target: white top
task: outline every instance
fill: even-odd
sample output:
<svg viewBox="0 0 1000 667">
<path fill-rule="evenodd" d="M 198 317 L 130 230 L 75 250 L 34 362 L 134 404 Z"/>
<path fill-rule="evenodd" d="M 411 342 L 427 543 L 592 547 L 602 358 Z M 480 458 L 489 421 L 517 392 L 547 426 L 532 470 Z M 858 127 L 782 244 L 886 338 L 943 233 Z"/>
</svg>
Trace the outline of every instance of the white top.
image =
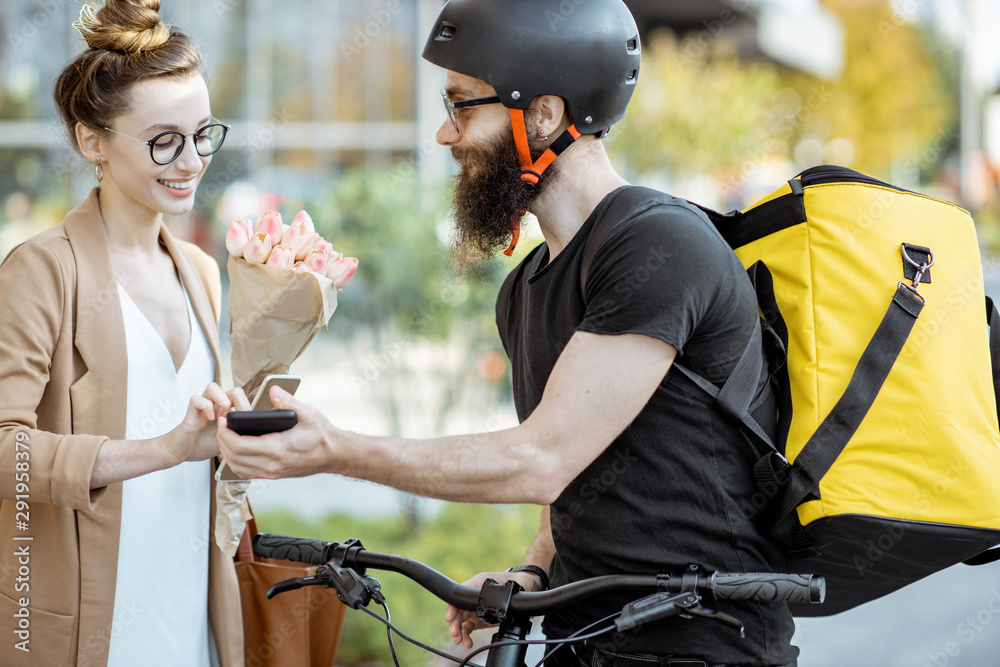
<svg viewBox="0 0 1000 667">
<path fill-rule="evenodd" d="M 109 653 L 109 667 L 160 666 L 210 667 L 218 661 L 208 617 L 208 550 L 210 535 L 210 460 L 185 463 L 123 482 L 122 513 L 114 610 Z M 182 421 L 192 395 L 201 394 L 215 376 L 215 359 L 185 291 L 192 340 L 180 369 L 176 371 L 170 352 L 154 328 L 119 283 L 118 288 L 126 332 L 128 362 L 126 440 L 148 439 L 168 432 Z"/>
</svg>

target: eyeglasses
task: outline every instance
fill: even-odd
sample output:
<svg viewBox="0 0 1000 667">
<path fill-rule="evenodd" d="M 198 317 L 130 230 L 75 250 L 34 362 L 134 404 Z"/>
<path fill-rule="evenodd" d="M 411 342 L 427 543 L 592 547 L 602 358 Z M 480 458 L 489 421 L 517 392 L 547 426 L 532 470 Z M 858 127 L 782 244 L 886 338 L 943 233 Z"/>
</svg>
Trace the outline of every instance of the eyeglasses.
<svg viewBox="0 0 1000 667">
<path fill-rule="evenodd" d="M 212 123 L 190 133 L 182 133 L 174 131 L 164 132 L 147 141 L 117 131 L 107 127 L 103 129 L 134 140 L 149 146 L 151 159 L 158 165 L 166 165 L 178 158 L 182 152 L 186 141 L 186 137 L 193 136 L 196 152 L 203 157 L 209 156 L 220 149 L 231 126 L 220 123 Z"/>
<path fill-rule="evenodd" d="M 467 107 L 500 103 L 501 101 L 498 96 L 489 97 L 453 102 L 448 96 L 446 90 L 441 90 L 442 97 L 447 114 L 456 131 L 460 131 L 459 130 L 455 114 L 455 110 Z"/>
</svg>

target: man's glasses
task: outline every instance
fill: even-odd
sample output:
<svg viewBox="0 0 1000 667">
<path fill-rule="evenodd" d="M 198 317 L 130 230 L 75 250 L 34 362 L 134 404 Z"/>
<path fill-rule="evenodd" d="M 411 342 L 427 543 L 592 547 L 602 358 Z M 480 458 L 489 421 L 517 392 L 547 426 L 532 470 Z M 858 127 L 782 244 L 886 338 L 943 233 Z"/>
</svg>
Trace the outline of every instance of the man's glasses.
<svg viewBox="0 0 1000 667">
<path fill-rule="evenodd" d="M 453 102 L 448 96 L 446 90 L 441 90 L 441 93 L 447 114 L 456 131 L 459 131 L 455 113 L 455 110 L 467 107 L 500 103 L 501 99 L 497 96 Z"/>
<path fill-rule="evenodd" d="M 182 152 L 186 141 L 186 137 L 193 136 L 196 152 L 201 156 L 206 157 L 220 150 L 230 126 L 220 123 L 214 123 L 205 126 L 194 132 L 188 133 L 183 133 L 172 131 L 163 132 L 150 140 L 142 140 L 106 127 L 103 129 L 134 140 L 149 146 L 151 159 L 158 165 L 166 165 L 178 158 Z"/>
</svg>

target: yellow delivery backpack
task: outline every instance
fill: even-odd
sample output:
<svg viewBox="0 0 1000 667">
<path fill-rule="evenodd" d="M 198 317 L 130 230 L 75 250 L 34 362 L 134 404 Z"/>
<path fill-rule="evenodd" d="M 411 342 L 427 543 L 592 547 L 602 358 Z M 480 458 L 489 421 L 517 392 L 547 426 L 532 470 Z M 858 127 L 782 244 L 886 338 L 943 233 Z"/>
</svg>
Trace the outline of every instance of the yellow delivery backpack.
<svg viewBox="0 0 1000 667">
<path fill-rule="evenodd" d="M 756 287 L 765 331 L 780 341 L 769 370 L 778 397 L 778 439 L 758 448 L 762 455 L 755 472 L 761 490 L 743 509 L 773 528 L 772 535 L 784 546 L 790 570 L 821 574 L 828 578 L 826 604 L 792 606 L 798 615 L 829 615 L 879 597 L 953 564 L 988 562 L 1000 558 L 1000 551 L 985 552 L 1000 542 L 1000 432 L 997 405 L 1000 353 L 1000 318 L 985 294 L 980 253 L 972 217 L 957 206 L 889 185 L 845 168 L 828 165 L 809 169 L 746 210 L 724 214 L 702 209 L 742 261 Z M 747 397 L 732 413 L 747 425 Z M 699 382 L 709 393 L 725 395 L 733 377 L 721 391 Z M 743 385 L 756 388 L 754 370 Z"/>
</svg>

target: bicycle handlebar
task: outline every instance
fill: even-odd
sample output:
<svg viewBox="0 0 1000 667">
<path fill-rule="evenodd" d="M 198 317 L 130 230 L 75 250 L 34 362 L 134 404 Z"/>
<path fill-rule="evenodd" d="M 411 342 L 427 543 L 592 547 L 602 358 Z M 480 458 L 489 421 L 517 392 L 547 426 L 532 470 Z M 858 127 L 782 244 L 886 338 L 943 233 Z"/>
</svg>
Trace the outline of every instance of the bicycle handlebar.
<svg viewBox="0 0 1000 667">
<path fill-rule="evenodd" d="M 729 574 L 716 572 L 699 576 L 697 582 L 698 592 L 718 599 L 780 601 L 811 603 L 821 603 L 825 597 L 825 580 L 821 577 L 806 574 L 752 573 Z M 511 611 L 534 616 L 557 611 L 598 595 L 623 590 L 680 592 L 682 575 L 605 575 L 572 583 L 542 592 L 522 592 L 511 599 Z M 448 604 L 464 610 L 476 611 L 481 592 L 479 588 L 461 585 L 425 564 L 402 556 L 358 549 L 352 551 L 344 566 L 363 572 L 365 568 L 396 572 L 411 579 Z M 259 533 L 253 540 L 253 552 L 260 557 L 295 561 L 320 566 L 327 564 L 335 555 L 339 543 Z"/>
</svg>

